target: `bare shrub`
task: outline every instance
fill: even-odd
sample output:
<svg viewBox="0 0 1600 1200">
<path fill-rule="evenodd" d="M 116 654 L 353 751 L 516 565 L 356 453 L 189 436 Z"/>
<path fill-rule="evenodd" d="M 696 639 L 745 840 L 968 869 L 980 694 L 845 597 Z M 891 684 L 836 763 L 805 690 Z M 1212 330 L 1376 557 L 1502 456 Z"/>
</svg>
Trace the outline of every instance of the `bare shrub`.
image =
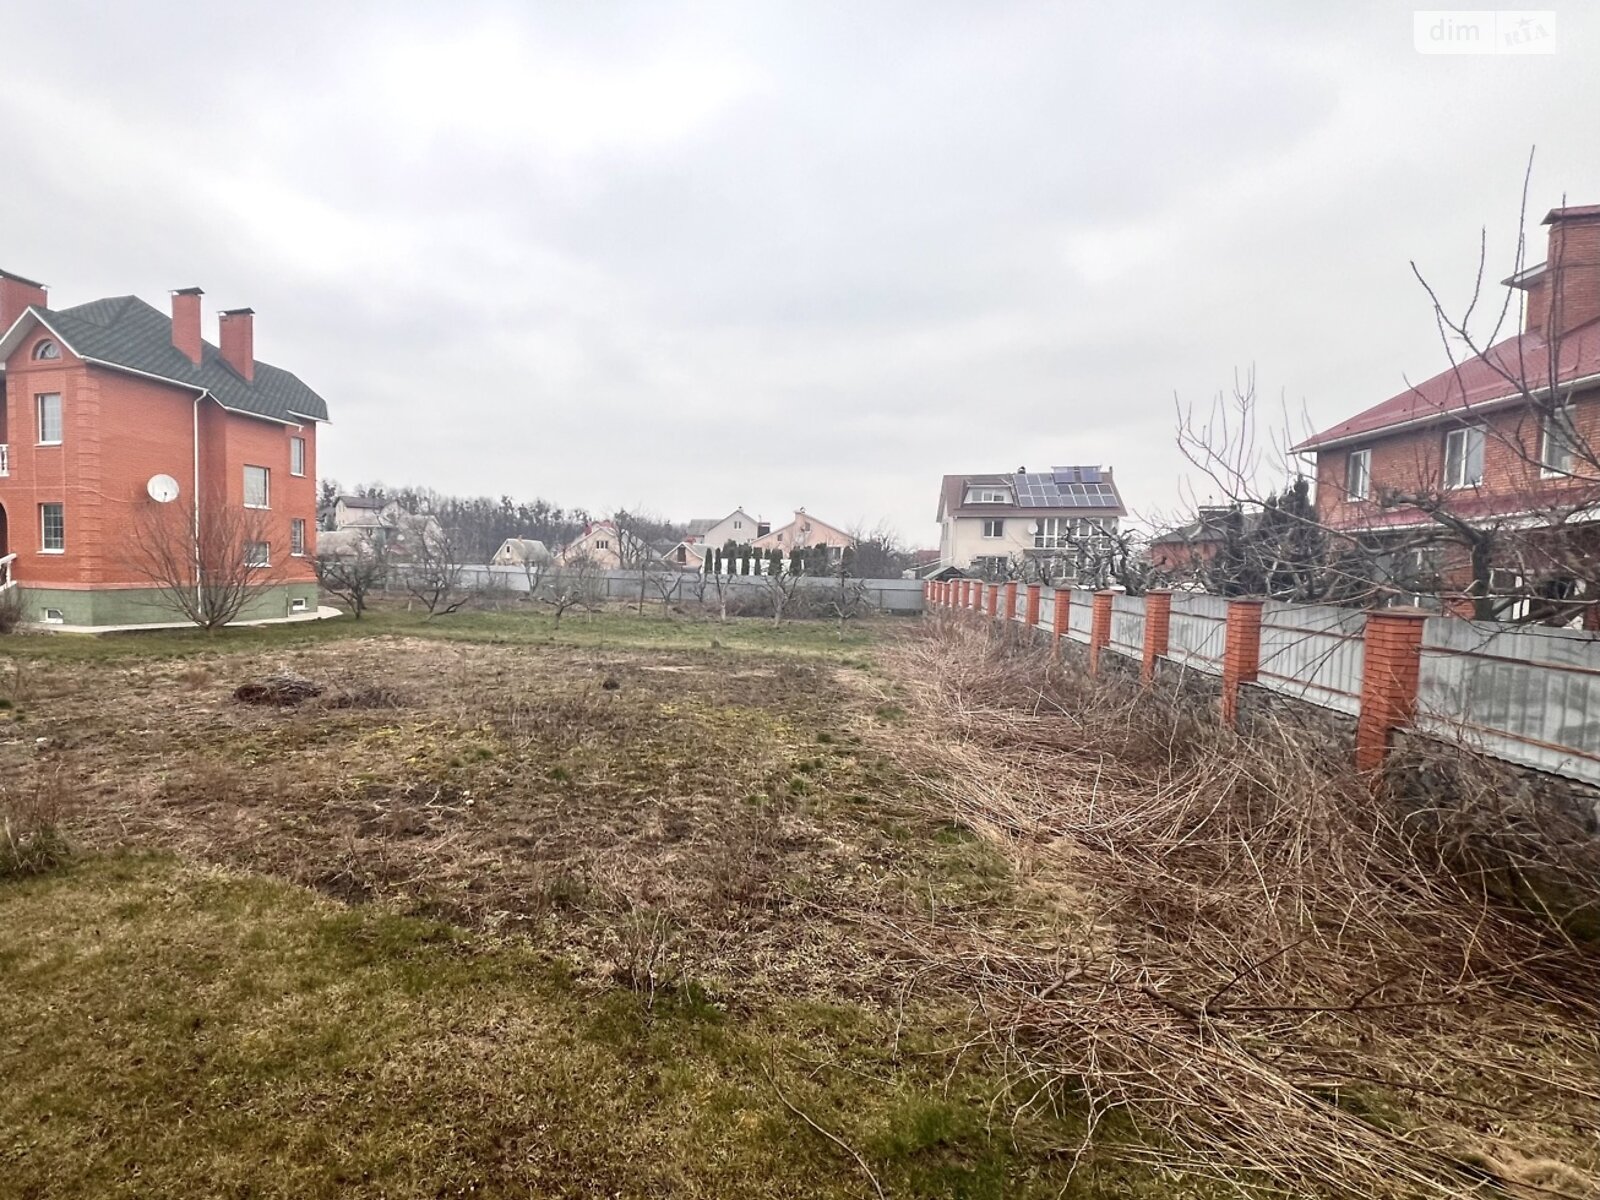
<svg viewBox="0 0 1600 1200">
<path fill-rule="evenodd" d="M 24 623 L 26 608 L 21 591 L 15 586 L 0 592 L 0 636 L 12 634 Z"/>
<path fill-rule="evenodd" d="M 27 876 L 44 872 L 62 865 L 70 856 L 70 847 L 61 826 L 70 809 L 71 791 L 62 775 L 59 771 L 37 776 L 31 783 L 17 782 L 0 786 L 0 878 Z"/>
<path fill-rule="evenodd" d="M 128 565 L 156 594 L 155 604 L 210 632 L 237 619 L 245 609 L 283 579 L 284 546 L 271 547 L 274 528 L 269 513 L 235 504 L 219 494 L 205 499 L 196 510 L 177 504 L 140 504 L 134 511 L 135 534 L 128 548 Z"/>
<path fill-rule="evenodd" d="M 1088 1101 L 1091 1137 L 1106 1115 L 1119 1112 L 1167 1131 L 1161 1155 L 1249 1190 L 1265 1178 L 1297 1195 L 1475 1195 L 1486 1174 L 1507 1188 L 1518 1184 L 1507 1143 L 1548 1148 L 1595 1119 L 1594 956 L 1526 903 L 1507 904 L 1478 869 L 1462 874 L 1440 847 L 1452 844 L 1443 812 L 1427 838 L 1411 807 L 1380 793 L 1308 730 L 1263 714 L 1246 738 L 1220 726 L 1191 700 L 1113 673 L 1093 681 L 1074 662 L 1053 666 L 1044 651 L 1005 652 L 980 629 L 955 619 L 932 620 L 933 636 L 903 646 L 900 666 L 914 681 L 915 718 L 887 745 L 949 816 L 989 836 L 1033 877 L 1074 893 L 1082 921 L 1065 943 L 1010 942 L 975 928 L 935 938 L 908 927 L 888 931 L 939 980 L 972 994 L 974 1033 L 1034 1103 Z M 1538 839 L 1522 842 L 1518 854 L 1547 858 Z"/>
<path fill-rule="evenodd" d="M 665 912 L 628 901 L 612 929 L 617 943 L 614 956 L 619 980 L 645 998 L 647 1008 L 653 1008 L 658 995 L 679 985 L 681 974 L 681 959 L 675 922 Z"/>
</svg>

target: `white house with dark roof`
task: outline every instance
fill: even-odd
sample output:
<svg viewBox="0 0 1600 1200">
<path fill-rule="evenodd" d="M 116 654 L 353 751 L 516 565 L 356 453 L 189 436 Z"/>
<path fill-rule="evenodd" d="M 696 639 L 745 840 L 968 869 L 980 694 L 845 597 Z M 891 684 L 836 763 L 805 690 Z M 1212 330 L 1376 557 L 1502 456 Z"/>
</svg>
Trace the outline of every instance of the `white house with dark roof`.
<svg viewBox="0 0 1600 1200">
<path fill-rule="evenodd" d="M 939 565 L 933 571 L 953 567 L 971 575 L 1000 576 L 1042 567 L 1052 577 L 1072 579 L 1086 557 L 1103 554 L 1126 511 L 1108 467 L 1082 465 L 1054 467 L 1049 471 L 944 475 L 936 514 L 941 533 Z"/>
</svg>

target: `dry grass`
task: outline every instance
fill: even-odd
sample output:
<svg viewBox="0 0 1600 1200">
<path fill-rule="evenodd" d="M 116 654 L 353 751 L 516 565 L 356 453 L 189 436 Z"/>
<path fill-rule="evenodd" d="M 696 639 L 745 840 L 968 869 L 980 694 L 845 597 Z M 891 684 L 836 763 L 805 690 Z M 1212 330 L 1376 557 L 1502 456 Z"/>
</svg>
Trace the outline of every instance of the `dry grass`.
<svg viewBox="0 0 1600 1200">
<path fill-rule="evenodd" d="M 1076 666 L 1048 669 L 1042 652 L 1001 653 L 976 624 L 938 618 L 929 637 L 903 647 L 894 670 L 912 683 L 911 722 L 891 745 L 938 811 L 984 832 L 1040 890 L 1077 897 L 1078 934 L 1064 943 L 997 939 L 994 929 L 901 929 L 902 953 L 933 980 L 971 996 L 974 1051 L 999 1056 L 1017 1087 L 1039 1099 L 1084 1096 L 1096 1114 L 1121 1114 L 1165 1137 L 1127 1149 L 1215 1175 L 1239 1187 L 1349 1196 L 1479 1195 L 1489 1186 L 1521 1195 L 1594 1195 L 1600 1103 L 1596 955 L 1538 907 L 1514 903 L 1438 851 L 1445 844 L 1494 851 L 1438 806 L 1425 829 L 1412 806 L 1374 798 L 1336 751 L 1303 730 L 1265 721 L 1245 740 L 1219 727 L 1187 702 L 1117 677 L 1094 683 Z"/>
<path fill-rule="evenodd" d="M 909 834 L 882 763 L 845 732 L 854 695 L 838 678 L 860 670 L 825 658 L 712 651 L 552 648 L 381 638 L 205 662 L 39 663 L 31 676 L 36 694 L 13 738 L 0 741 L 0 766 L 24 790 L 47 778 L 67 779 L 87 800 L 69 828 L 88 850 L 153 846 L 221 865 L 264 871 L 343 899 L 534 938 L 586 974 L 656 992 L 664 980 L 694 980 L 724 996 L 768 989 L 823 996 L 889 991 L 891 967 L 860 935 L 860 909 L 901 917 L 922 910 L 930 893 L 951 904 L 972 888 L 968 849 Z M 316 682 L 322 693 L 282 707 L 236 703 L 240 683 L 288 678 Z M 651 922 L 664 947 L 642 947 L 640 921 Z"/>
</svg>

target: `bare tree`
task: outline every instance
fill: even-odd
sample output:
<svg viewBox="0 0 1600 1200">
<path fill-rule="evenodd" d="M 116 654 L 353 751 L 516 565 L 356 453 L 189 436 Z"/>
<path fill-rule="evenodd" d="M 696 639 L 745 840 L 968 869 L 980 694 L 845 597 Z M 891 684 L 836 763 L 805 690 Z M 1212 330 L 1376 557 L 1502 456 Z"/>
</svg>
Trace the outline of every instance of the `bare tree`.
<svg viewBox="0 0 1600 1200">
<path fill-rule="evenodd" d="M 618 509 L 611 518 L 616 530 L 616 553 L 620 569 L 639 572 L 638 611 L 643 615 L 647 591 L 650 585 L 649 572 L 661 559 L 652 545 L 652 539 L 658 540 L 672 527 L 657 517 L 634 510 Z"/>
<path fill-rule="evenodd" d="M 1484 304 L 1488 235 L 1481 233 L 1476 281 L 1466 304 L 1451 312 L 1416 263 L 1411 266 L 1432 308 L 1450 367 L 1431 382 L 1408 386 L 1415 412 L 1442 434 L 1409 450 L 1409 462 L 1398 462 L 1393 442 L 1383 471 L 1375 478 L 1370 454 L 1359 475 L 1346 463 L 1346 479 L 1332 478 L 1338 463 L 1319 456 L 1320 503 L 1337 511 L 1354 476 L 1375 518 L 1324 525 L 1314 511 L 1294 511 L 1293 491 L 1305 488 L 1281 438 L 1262 419 L 1251 374 L 1235 383 L 1231 400 L 1219 396 L 1204 418 L 1179 408 L 1179 444 L 1247 530 L 1231 532 L 1232 560 L 1205 564 L 1212 579 L 1226 566 L 1241 580 L 1265 580 L 1264 593 L 1293 599 L 1365 604 L 1426 598 L 1464 607 L 1478 620 L 1568 622 L 1581 613 L 1591 618 L 1600 593 L 1600 541 L 1592 518 L 1600 499 L 1600 427 L 1573 405 L 1579 399 L 1594 413 L 1596 397 L 1581 395 L 1559 310 L 1566 276 L 1566 234 L 1552 232 L 1549 262 L 1528 269 L 1525 236 L 1528 178 L 1525 174 L 1521 222 L 1507 296 L 1500 304 Z M 1520 314 L 1512 295 L 1519 288 L 1543 288 L 1544 309 L 1532 313 L 1526 330 L 1510 338 Z M 1373 431 L 1381 446 L 1386 430 Z"/>
<path fill-rule="evenodd" d="M 429 523 L 421 527 L 414 541 L 412 559 L 401 572 L 405 588 L 410 596 L 424 605 L 430 618 L 457 612 L 467 601 L 470 595 L 462 586 L 464 563 L 457 540 L 451 531 L 436 523 Z"/>
<path fill-rule="evenodd" d="M 283 579 L 281 563 L 286 547 L 278 547 L 279 561 L 273 562 L 270 514 L 216 499 L 191 509 L 179 504 L 140 504 L 135 513 L 136 534 L 130 551 L 131 567 L 158 592 L 158 603 L 210 633 L 238 618 L 244 608 Z"/>
<path fill-rule="evenodd" d="M 784 616 L 802 586 L 803 574 L 784 570 L 780 567 L 775 567 L 760 577 L 762 584 L 772 608 L 774 626 L 781 625 Z"/>
<path fill-rule="evenodd" d="M 715 555 L 708 548 L 705 558 L 705 565 L 702 577 L 708 579 L 717 599 L 719 614 L 718 620 L 722 623 L 726 623 L 727 617 L 728 592 L 732 583 L 720 567 L 731 565 L 726 560 L 722 560 L 719 552 Z"/>
<path fill-rule="evenodd" d="M 668 617 L 672 600 L 681 594 L 685 573 L 655 559 L 644 568 L 644 573 L 652 590 L 660 597 L 663 617 Z"/>
<path fill-rule="evenodd" d="M 524 546 L 521 552 L 522 556 L 520 564 L 523 571 L 530 601 L 537 600 L 544 582 L 552 567 L 553 560 L 550 553 L 536 554 Z"/>
<path fill-rule="evenodd" d="M 554 563 L 546 575 L 544 592 L 541 598 L 553 611 L 557 628 L 565 611 L 576 608 L 592 612 L 601 605 L 601 567 L 592 556 L 580 553 Z"/>
<path fill-rule="evenodd" d="M 842 555 L 833 573 L 834 579 L 825 610 L 838 621 L 838 640 L 844 641 L 847 621 L 861 617 L 869 610 L 866 584 L 862 578 L 853 578 L 845 559 Z"/>
<path fill-rule="evenodd" d="M 367 607 L 368 595 L 383 588 L 387 582 L 391 564 L 385 539 L 368 534 L 363 535 L 347 548 L 339 551 L 321 550 L 314 561 L 320 586 L 326 591 L 349 605 L 355 618 L 360 619 Z"/>
<path fill-rule="evenodd" d="M 853 573 L 860 578 L 897 578 L 912 564 L 912 555 L 907 551 L 898 531 L 886 519 L 869 529 L 860 523 L 848 532 L 852 541 Z"/>
</svg>

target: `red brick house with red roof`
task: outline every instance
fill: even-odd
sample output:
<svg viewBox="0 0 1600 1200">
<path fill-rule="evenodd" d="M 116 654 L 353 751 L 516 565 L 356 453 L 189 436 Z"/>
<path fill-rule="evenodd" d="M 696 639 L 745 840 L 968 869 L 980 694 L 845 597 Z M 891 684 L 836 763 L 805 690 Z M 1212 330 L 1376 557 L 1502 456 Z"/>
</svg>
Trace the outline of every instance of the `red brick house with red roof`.
<svg viewBox="0 0 1600 1200">
<path fill-rule="evenodd" d="M 1380 541 L 1438 525 L 1437 512 L 1471 523 L 1534 531 L 1560 524 L 1564 537 L 1584 528 L 1600 529 L 1600 406 L 1600 205 L 1554 209 L 1543 220 L 1550 227 L 1548 260 L 1503 282 L 1524 292 L 1524 331 L 1301 442 L 1293 451 L 1314 457 L 1319 518 L 1330 528 Z"/>
<path fill-rule="evenodd" d="M 326 403 L 293 374 L 254 358 L 253 312 L 246 308 L 222 312 L 216 346 L 201 337 L 201 289 L 175 291 L 169 316 L 131 295 L 55 310 L 42 284 L 0 271 L 0 379 L 4 389 L 0 426 L 0 585 L 21 591 L 26 620 L 82 626 L 171 622 L 182 619 L 140 566 L 135 545 L 157 504 L 181 527 L 206 530 L 234 509 L 250 514 L 251 562 L 259 554 L 263 581 L 240 618 L 270 618 L 315 611 L 316 426 L 327 419 Z"/>
</svg>

